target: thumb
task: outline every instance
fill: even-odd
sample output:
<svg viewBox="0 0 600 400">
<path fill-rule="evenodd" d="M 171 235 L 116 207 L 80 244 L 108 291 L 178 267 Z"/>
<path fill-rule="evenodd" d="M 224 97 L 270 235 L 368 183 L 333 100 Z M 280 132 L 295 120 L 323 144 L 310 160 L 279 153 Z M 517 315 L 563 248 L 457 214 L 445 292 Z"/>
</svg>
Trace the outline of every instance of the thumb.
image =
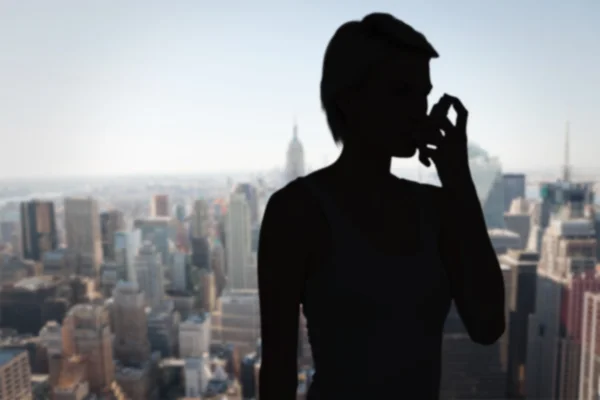
<svg viewBox="0 0 600 400">
<path fill-rule="evenodd" d="M 431 166 L 432 162 L 435 163 L 436 154 L 436 150 L 424 146 L 419 148 L 419 160 L 424 166 L 428 168 Z"/>
</svg>

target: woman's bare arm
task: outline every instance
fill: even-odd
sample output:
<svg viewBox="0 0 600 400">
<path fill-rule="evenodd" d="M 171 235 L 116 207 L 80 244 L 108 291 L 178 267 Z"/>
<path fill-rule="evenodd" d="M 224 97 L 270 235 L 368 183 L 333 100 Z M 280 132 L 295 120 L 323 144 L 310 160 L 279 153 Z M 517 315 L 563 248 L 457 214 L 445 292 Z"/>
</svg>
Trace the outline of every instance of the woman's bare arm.
<svg viewBox="0 0 600 400">
<path fill-rule="evenodd" d="M 460 316 L 472 340 L 483 345 L 494 344 L 505 331 L 505 292 L 503 278 L 497 256 L 490 240 L 483 214 L 474 185 L 470 182 L 459 190 L 439 189 L 439 196 L 442 221 L 440 242 L 443 261 L 450 276 L 453 297 Z"/>
<path fill-rule="evenodd" d="M 305 237 L 301 232 L 302 222 L 302 207 L 297 204 L 299 200 L 295 192 L 296 186 L 292 184 L 275 193 L 268 202 L 261 227 L 258 256 L 258 277 L 261 317 L 262 355 L 259 385 L 259 396 L 261 400 L 296 400 L 297 384 L 297 355 L 299 320 L 299 308 L 305 276 L 304 248 L 302 244 Z"/>
</svg>

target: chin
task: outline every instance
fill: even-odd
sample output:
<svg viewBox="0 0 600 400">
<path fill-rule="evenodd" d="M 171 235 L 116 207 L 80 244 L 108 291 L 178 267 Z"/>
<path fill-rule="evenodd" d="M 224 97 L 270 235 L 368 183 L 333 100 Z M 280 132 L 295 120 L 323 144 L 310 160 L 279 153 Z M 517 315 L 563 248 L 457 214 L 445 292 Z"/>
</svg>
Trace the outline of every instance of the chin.
<svg viewBox="0 0 600 400">
<path fill-rule="evenodd" d="M 411 158 L 416 154 L 417 150 L 416 146 L 406 146 L 408 147 L 394 149 L 394 151 L 392 151 L 392 157 L 397 158 Z"/>
</svg>

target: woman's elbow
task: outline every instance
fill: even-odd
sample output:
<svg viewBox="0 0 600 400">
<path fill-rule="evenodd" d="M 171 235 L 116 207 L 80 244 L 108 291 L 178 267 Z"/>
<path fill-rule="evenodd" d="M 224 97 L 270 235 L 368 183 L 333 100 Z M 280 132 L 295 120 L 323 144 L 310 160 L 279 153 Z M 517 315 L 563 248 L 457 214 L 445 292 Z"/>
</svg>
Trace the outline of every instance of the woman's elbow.
<svg viewBox="0 0 600 400">
<path fill-rule="evenodd" d="M 480 321 L 476 326 L 471 327 L 468 331 L 470 337 L 473 342 L 486 346 L 492 345 L 498 341 L 505 333 L 506 327 L 505 317 L 503 313 L 501 316 L 491 320 Z"/>
</svg>

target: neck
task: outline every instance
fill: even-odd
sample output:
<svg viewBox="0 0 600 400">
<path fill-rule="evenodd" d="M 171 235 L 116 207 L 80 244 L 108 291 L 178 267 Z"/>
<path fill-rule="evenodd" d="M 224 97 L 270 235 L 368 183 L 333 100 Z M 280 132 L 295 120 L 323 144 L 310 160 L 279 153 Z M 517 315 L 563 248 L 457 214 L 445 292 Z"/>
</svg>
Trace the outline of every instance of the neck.
<svg viewBox="0 0 600 400">
<path fill-rule="evenodd" d="M 349 183 L 363 187 L 367 186 L 371 187 L 376 186 L 388 180 L 390 176 L 391 162 L 391 157 L 368 151 L 368 149 L 364 147 L 345 145 L 339 157 L 333 165 L 342 180 Z"/>
</svg>

